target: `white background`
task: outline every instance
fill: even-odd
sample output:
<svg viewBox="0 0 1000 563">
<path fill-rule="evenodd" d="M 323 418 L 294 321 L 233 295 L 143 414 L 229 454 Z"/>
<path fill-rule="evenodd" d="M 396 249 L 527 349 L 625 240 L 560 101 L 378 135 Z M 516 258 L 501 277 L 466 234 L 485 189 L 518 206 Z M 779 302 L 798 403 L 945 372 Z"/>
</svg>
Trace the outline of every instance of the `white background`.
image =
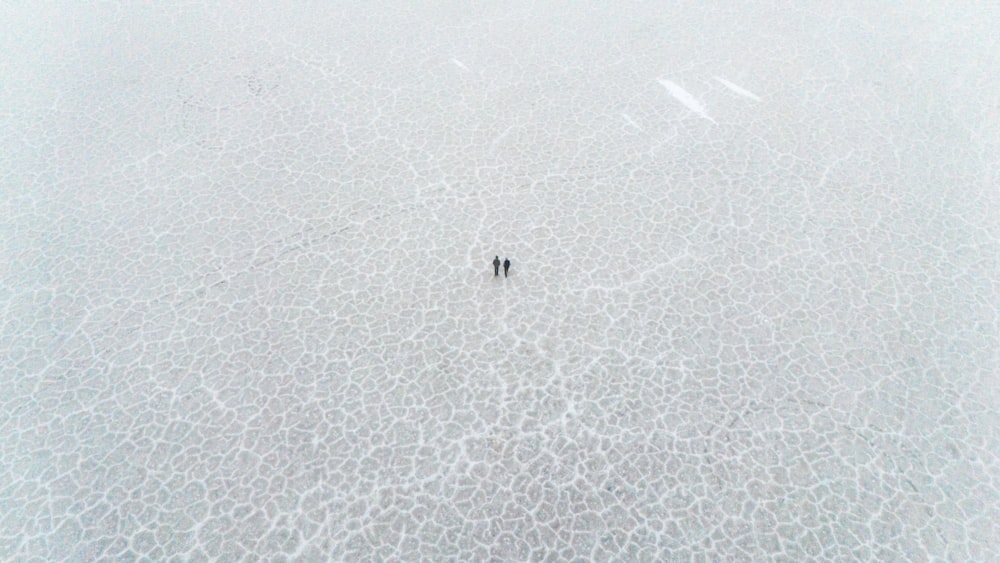
<svg viewBox="0 0 1000 563">
<path fill-rule="evenodd" d="M 0 277 L 0 558 L 7 560 L 124 558 L 481 559 L 766 559 L 985 560 L 1000 552 L 998 255 L 1000 204 L 1000 11 L 994 2 L 893 3 L 619 2 L 411 3 L 16 4 L 0 7 Z M 493 255 L 512 259 L 511 278 L 492 276 Z"/>
</svg>

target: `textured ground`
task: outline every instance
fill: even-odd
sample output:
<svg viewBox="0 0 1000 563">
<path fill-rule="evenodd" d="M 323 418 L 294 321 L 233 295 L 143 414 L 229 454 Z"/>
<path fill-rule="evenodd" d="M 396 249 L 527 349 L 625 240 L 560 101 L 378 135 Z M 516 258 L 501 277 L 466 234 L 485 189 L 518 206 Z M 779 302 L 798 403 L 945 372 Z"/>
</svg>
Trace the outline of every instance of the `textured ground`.
<svg viewBox="0 0 1000 563">
<path fill-rule="evenodd" d="M 0 8 L 0 108 L 0 553 L 3 560 L 178 559 L 592 559 L 985 560 L 1000 552 L 1000 326 L 1000 166 L 1000 10 L 994 2 L 872 4 L 663 2 L 427 2 L 244 4 L 7 4 Z M 513 259 L 511 278 L 495 278 L 488 263 L 495 254 Z"/>
</svg>

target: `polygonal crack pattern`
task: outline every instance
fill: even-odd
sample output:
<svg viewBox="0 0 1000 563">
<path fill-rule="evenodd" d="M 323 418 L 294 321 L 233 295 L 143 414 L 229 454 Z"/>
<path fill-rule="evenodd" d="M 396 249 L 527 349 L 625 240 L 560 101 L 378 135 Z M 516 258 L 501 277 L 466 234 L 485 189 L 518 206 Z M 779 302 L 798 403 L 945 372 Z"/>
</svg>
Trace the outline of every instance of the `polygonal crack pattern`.
<svg viewBox="0 0 1000 563">
<path fill-rule="evenodd" d="M 516 1 L 500 3 L 216 3 L 4 5 L 0 99 L 8 118 L 0 132 L 0 240 L 0 560 L 689 560 L 986 560 L 1000 553 L 999 203 L 1000 137 L 995 3 L 805 7 L 781 2 L 596 4 Z M 494 276 L 490 262 L 495 254 L 513 260 L 510 276 Z"/>
</svg>

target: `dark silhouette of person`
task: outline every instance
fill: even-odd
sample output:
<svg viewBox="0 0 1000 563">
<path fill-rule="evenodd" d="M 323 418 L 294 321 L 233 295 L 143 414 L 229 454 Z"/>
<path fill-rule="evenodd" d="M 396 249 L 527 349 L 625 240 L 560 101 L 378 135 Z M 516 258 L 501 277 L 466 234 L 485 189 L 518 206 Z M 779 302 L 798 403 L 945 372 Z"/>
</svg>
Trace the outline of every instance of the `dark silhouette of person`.
<svg viewBox="0 0 1000 563">
<path fill-rule="evenodd" d="M 504 270 L 505 278 L 508 276 L 508 273 L 511 263 L 509 259 L 505 257 L 504 261 L 503 262 L 503 266 Z"/>
<path fill-rule="evenodd" d="M 498 256 L 495 256 L 495 257 L 492 263 L 494 267 L 495 271 L 495 276 L 499 276 L 499 268 L 501 264 L 501 263 Z"/>
</svg>

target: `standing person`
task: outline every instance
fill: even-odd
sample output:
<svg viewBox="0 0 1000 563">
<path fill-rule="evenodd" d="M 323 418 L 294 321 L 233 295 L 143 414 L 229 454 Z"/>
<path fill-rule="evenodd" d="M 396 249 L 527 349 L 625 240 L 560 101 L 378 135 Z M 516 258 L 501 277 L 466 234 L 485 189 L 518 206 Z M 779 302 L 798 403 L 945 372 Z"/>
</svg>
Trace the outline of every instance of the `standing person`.
<svg viewBox="0 0 1000 563">
<path fill-rule="evenodd" d="M 499 276 L 499 268 L 501 264 L 501 263 L 498 256 L 495 256 L 495 257 L 492 263 L 494 267 L 495 271 L 495 276 Z"/>
<path fill-rule="evenodd" d="M 508 272 L 511 264 L 510 260 L 506 257 L 504 258 L 503 265 L 505 277 L 505 279 L 508 275 Z"/>
</svg>

